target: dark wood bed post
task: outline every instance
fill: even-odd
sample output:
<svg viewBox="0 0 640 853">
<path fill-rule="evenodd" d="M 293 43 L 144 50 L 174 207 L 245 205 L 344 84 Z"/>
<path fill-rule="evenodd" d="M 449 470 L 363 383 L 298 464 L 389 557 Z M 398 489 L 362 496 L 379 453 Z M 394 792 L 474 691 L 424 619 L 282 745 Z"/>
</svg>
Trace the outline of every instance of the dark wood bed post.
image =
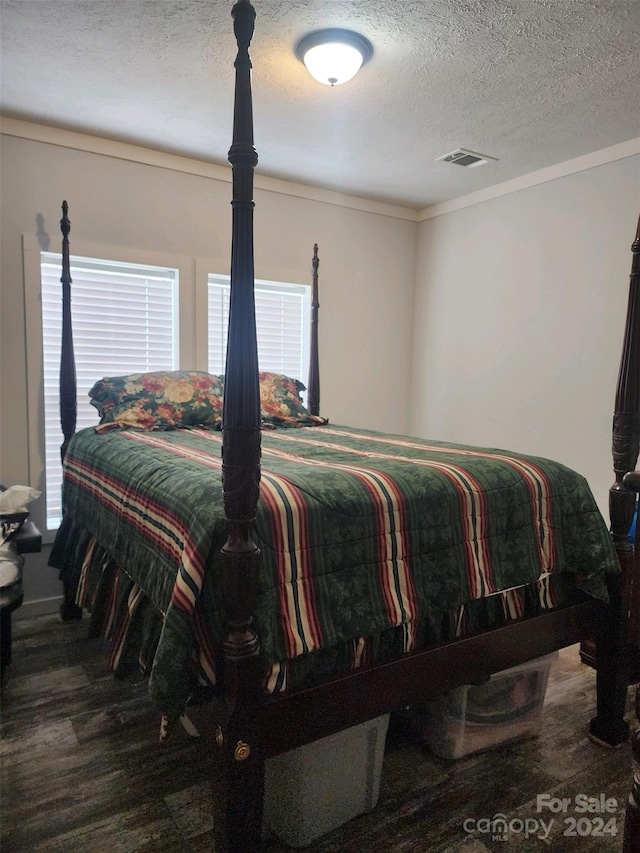
<svg viewBox="0 0 640 853">
<path fill-rule="evenodd" d="M 632 734 L 632 746 L 633 756 L 637 766 L 627 804 L 625 818 L 623 848 L 623 853 L 636 853 L 640 848 L 640 728 Z M 634 585 L 632 599 L 632 616 L 630 628 L 637 630 L 639 618 L 637 612 L 640 595 L 636 589 L 640 584 L 640 553 L 637 525 L 634 558 Z M 640 493 L 640 470 L 628 474 L 624 479 L 624 485 L 635 494 Z M 637 686 L 635 697 L 635 711 L 636 717 L 640 722 L 640 686 Z M 637 644 L 639 637 L 632 629 L 630 633 L 632 643 Z"/>
<path fill-rule="evenodd" d="M 616 461 L 615 430 L 614 435 L 614 455 L 616 475 L 616 483 L 612 488 L 612 493 L 621 494 L 624 500 L 624 514 L 620 520 L 621 530 L 633 514 L 636 494 L 640 489 L 638 485 L 638 474 L 632 470 L 636 466 L 640 449 L 640 216 L 632 249 L 633 255 L 627 316 L 618 390 L 627 417 L 621 419 L 618 457 Z M 634 569 L 629 571 L 625 599 L 629 606 L 629 640 L 633 648 L 640 649 L 640 578 L 637 573 L 637 560 Z M 627 561 L 631 561 L 631 546 L 628 541 L 628 537 L 623 535 L 620 546 L 624 548 Z M 619 472 L 628 465 L 621 484 Z"/>
<path fill-rule="evenodd" d="M 623 363 L 628 365 L 627 372 L 631 374 L 631 381 L 636 387 L 636 419 L 629 417 L 630 425 L 628 432 L 629 455 L 632 456 L 635 448 L 635 460 L 633 464 L 637 464 L 638 446 L 640 431 L 640 392 L 637 388 L 640 384 L 640 218 L 635 240 L 632 246 L 633 259 L 630 288 L 629 306 L 625 339 L 630 336 L 633 343 L 623 351 Z M 635 730 L 632 739 L 632 747 L 634 759 L 637 765 L 626 809 L 623 848 L 623 853 L 636 853 L 640 848 L 640 730 Z M 627 592 L 630 612 L 629 627 L 629 641 L 633 650 L 637 652 L 640 647 L 640 563 L 639 532 L 636 524 L 635 550 L 630 575 L 632 579 Z M 637 495 L 640 491 L 640 471 L 634 471 L 626 475 L 622 484 L 627 490 L 627 499 L 632 507 Z M 636 716 L 640 722 L 640 686 L 636 689 L 635 706 Z"/>
<path fill-rule="evenodd" d="M 60 450 L 63 463 L 69 442 L 75 433 L 77 417 L 77 386 L 72 326 L 71 305 L 71 286 L 72 280 L 70 272 L 69 243 L 69 236 L 71 224 L 68 215 L 68 204 L 65 199 L 62 203 L 62 217 L 60 224 L 63 237 L 62 242 L 62 273 L 61 277 L 62 291 L 62 332 L 60 374 L 60 396 L 59 403 L 61 427 L 63 434 L 63 443 Z"/>
<path fill-rule="evenodd" d="M 59 402 L 60 418 L 63 440 L 60 451 L 63 463 L 68 445 L 75 432 L 77 417 L 77 385 L 72 326 L 71 305 L 71 282 L 69 248 L 70 221 L 68 217 L 68 205 L 66 199 L 62 203 L 62 217 L 60 221 L 62 236 L 62 331 L 59 385 Z M 60 618 L 64 621 L 78 621 L 82 616 L 82 609 L 75 604 L 75 588 L 65 583 L 63 587 L 63 602 L 60 608 Z"/>
<path fill-rule="evenodd" d="M 622 484 L 625 474 L 636 467 L 640 442 L 640 221 L 632 248 L 633 256 L 628 307 L 621 361 L 614 408 L 612 449 L 615 481 L 611 488 L 609 501 L 612 537 L 622 571 L 620 578 L 609 582 L 610 604 L 607 617 L 599 629 L 596 642 L 597 654 L 597 716 L 591 720 L 590 733 L 592 738 L 609 746 L 616 746 L 627 740 L 629 727 L 624 718 L 630 672 L 629 611 L 633 585 L 633 550 L 628 538 L 635 505 L 634 495 Z"/>
<path fill-rule="evenodd" d="M 260 484 L 261 422 L 254 293 L 253 209 L 253 174 L 258 158 L 254 147 L 249 47 L 254 30 L 255 11 L 248 0 L 239 0 L 232 9 L 237 46 L 233 139 L 228 158 L 233 170 L 231 290 L 223 417 L 223 489 L 225 513 L 228 521 L 228 538 L 223 548 L 222 585 L 228 632 L 224 645 L 224 679 L 225 701 L 224 720 L 218 734 L 219 756 L 224 783 L 224 801 L 216 810 L 223 820 L 217 821 L 220 839 L 216 848 L 248 853 L 260 848 L 264 783 L 264 768 L 259 709 L 262 703 L 262 676 L 258 639 L 253 622 L 260 552 L 252 538 Z"/>
<path fill-rule="evenodd" d="M 310 364 L 308 384 L 308 402 L 310 415 L 320 415 L 320 392 L 319 369 L 318 328 L 318 313 L 319 309 L 318 286 L 318 270 L 319 266 L 318 245 L 314 243 L 312 265 L 312 299 L 310 353 Z"/>
</svg>

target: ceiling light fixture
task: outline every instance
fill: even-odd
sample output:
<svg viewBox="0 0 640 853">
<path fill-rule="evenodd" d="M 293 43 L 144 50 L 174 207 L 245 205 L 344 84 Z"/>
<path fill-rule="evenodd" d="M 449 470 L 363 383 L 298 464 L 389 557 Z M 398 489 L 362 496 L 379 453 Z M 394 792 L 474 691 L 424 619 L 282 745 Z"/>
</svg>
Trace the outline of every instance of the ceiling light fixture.
<svg viewBox="0 0 640 853">
<path fill-rule="evenodd" d="M 313 31 L 305 36 L 296 44 L 295 53 L 299 60 L 304 63 L 312 77 L 319 82 L 332 87 L 345 83 L 354 77 L 362 65 L 370 59 L 373 53 L 373 47 L 366 38 L 353 31 L 335 28 Z"/>
</svg>

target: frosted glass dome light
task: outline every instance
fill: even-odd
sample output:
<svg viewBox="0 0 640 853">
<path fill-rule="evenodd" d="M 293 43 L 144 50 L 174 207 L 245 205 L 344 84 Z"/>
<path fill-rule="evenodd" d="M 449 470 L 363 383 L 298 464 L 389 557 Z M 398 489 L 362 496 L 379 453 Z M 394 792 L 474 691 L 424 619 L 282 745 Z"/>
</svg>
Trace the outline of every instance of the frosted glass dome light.
<svg viewBox="0 0 640 853">
<path fill-rule="evenodd" d="M 355 32 L 337 29 L 327 29 L 311 33 L 301 39 L 295 47 L 296 56 L 304 63 L 312 77 L 319 82 L 333 87 L 344 83 L 352 79 L 361 67 L 372 55 L 373 49 L 369 41 Z"/>
<path fill-rule="evenodd" d="M 331 86 L 340 85 L 352 79 L 358 71 L 363 63 L 363 58 L 360 52 L 352 46 L 335 42 L 316 46 L 308 50 L 304 57 L 304 63 L 312 77 L 319 82 Z"/>
</svg>

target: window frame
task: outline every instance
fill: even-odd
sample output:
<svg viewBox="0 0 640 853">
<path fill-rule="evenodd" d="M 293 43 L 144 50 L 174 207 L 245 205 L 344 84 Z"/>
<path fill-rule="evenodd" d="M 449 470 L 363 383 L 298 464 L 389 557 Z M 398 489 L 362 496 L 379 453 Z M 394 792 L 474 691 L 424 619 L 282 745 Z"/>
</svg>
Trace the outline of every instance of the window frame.
<svg viewBox="0 0 640 853">
<path fill-rule="evenodd" d="M 61 244 L 43 245 L 34 235 L 23 235 L 24 293 L 27 381 L 28 461 L 29 484 L 44 494 L 31 507 L 31 517 L 41 531 L 45 543 L 53 542 L 56 530 L 47 530 L 46 515 L 45 431 L 42 326 L 41 277 L 41 252 L 61 254 Z M 178 270 L 178 323 L 177 334 L 178 363 L 182 369 L 191 369 L 195 361 L 195 343 L 193 334 L 195 309 L 193 259 L 184 255 L 134 249 L 89 242 L 74 238 L 71 242 L 70 255 L 108 262 L 165 267 Z M 70 294 L 73 301 L 73 282 Z"/>
<path fill-rule="evenodd" d="M 228 276 L 230 267 L 229 260 L 223 260 L 218 257 L 197 256 L 195 260 L 195 301 L 194 305 L 195 315 L 194 333 L 196 369 L 208 371 L 208 282 L 209 274 Z M 311 265 L 304 269 L 281 266 L 268 261 L 256 264 L 254 279 L 266 283 L 309 287 L 311 305 L 312 291 Z M 304 335 L 309 342 L 305 357 L 308 373 L 310 358 L 311 312 L 306 320 Z M 304 384 L 308 385 L 308 375 L 301 378 Z"/>
<path fill-rule="evenodd" d="M 308 382 L 311 342 L 310 326 L 312 295 L 312 287 L 306 284 L 278 281 L 270 281 L 255 277 L 255 291 L 264 294 L 272 291 L 279 295 L 285 293 L 300 298 L 301 320 L 300 351 L 300 373 L 298 374 L 281 367 L 275 367 L 267 365 L 260 365 L 260 370 L 271 371 L 285 374 L 301 381 L 306 387 Z M 210 271 L 207 277 L 207 298 L 209 294 L 210 278 L 218 279 L 214 284 L 230 284 L 230 276 Z M 209 350 L 207 346 L 207 369 L 214 373 L 222 374 L 226 371 L 223 363 L 219 371 L 209 367 Z M 306 402 L 306 391 L 302 393 L 302 397 Z M 258 353 L 260 353 L 260 343 L 258 339 Z M 207 312 L 209 312 L 209 305 L 207 300 Z M 207 332 L 209 337 L 209 328 Z"/>
</svg>

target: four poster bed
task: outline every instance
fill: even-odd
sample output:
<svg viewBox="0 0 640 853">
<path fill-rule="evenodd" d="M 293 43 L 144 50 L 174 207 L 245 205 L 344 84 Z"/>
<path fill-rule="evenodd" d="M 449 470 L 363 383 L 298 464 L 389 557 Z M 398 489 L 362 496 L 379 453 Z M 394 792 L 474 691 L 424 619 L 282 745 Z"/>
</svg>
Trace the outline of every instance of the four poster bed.
<svg viewBox="0 0 640 853">
<path fill-rule="evenodd" d="M 219 787 L 214 804 L 220 848 L 249 853 L 260 848 L 265 759 L 399 708 L 424 701 L 461 684 L 484 682 L 491 674 L 597 635 L 597 715 L 591 722 L 591 737 L 614 747 L 629 736 L 624 714 L 628 677 L 626 612 L 632 591 L 632 550 L 628 542 L 635 497 L 621 482 L 638 458 L 640 325 L 636 276 L 632 286 L 614 423 L 615 484 L 611 492 L 612 536 L 607 532 L 584 478 L 555 462 L 517 454 L 338 427 L 320 418 L 317 337 L 318 255 L 313 260 L 312 358 L 308 412 L 302 405 L 295 382 L 259 372 L 255 331 L 252 184 L 257 157 L 253 144 L 249 48 L 256 14 L 248 1 L 240 0 L 232 11 L 238 45 L 233 141 L 228 157 L 233 169 L 233 226 L 229 333 L 225 378 L 190 372 L 102 379 L 90 392 L 101 416 L 101 426 L 75 434 L 75 376 L 71 330 L 68 216 L 63 205 L 63 336 L 61 381 L 64 475 L 63 522 L 51 555 L 65 585 L 64 618 L 77 618 L 81 604 L 92 610 L 92 630 L 112 636 L 112 665 L 121 675 L 138 666 L 150 675 L 150 692 L 163 714 L 163 738 L 175 718 L 184 713 L 211 747 Z"/>
</svg>

